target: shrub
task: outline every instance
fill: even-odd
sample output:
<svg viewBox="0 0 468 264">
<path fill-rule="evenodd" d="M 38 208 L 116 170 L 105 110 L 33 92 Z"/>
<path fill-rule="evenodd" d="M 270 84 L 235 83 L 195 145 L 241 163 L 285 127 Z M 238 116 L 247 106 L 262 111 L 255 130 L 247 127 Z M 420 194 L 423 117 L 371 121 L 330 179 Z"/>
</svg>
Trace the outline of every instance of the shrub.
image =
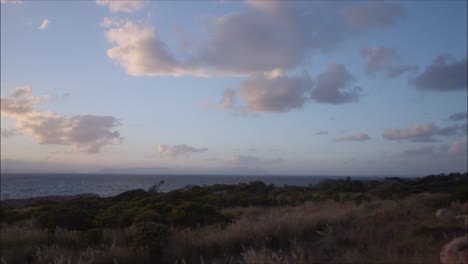
<svg viewBox="0 0 468 264">
<path fill-rule="evenodd" d="M 163 248 L 167 245 L 170 234 L 169 228 L 165 225 L 149 222 L 146 222 L 138 224 L 137 229 L 137 235 L 134 244 L 134 250 L 142 250 L 148 253 L 150 258 L 154 261 L 158 261 L 162 258 Z"/>
<path fill-rule="evenodd" d="M 180 205 L 173 208 L 167 219 L 169 223 L 181 226 L 191 227 L 212 224 L 217 222 L 221 222 L 225 220 L 225 218 L 215 207 L 192 202 L 185 202 Z"/>
<path fill-rule="evenodd" d="M 150 222 L 155 222 L 157 223 L 162 221 L 163 219 L 161 215 L 155 211 L 153 210 L 146 210 L 148 211 L 143 211 L 143 212 L 136 216 L 134 221 L 135 223 Z"/>
</svg>

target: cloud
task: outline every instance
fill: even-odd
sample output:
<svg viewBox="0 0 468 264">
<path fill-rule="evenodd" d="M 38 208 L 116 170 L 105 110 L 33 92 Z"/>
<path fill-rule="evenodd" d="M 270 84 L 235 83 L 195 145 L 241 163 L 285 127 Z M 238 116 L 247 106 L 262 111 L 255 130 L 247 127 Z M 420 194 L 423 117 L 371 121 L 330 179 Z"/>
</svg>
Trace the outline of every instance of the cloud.
<svg viewBox="0 0 468 264">
<path fill-rule="evenodd" d="M 397 54 L 395 49 L 390 48 L 376 47 L 367 47 L 362 49 L 361 54 L 366 59 L 366 63 L 365 68 L 367 73 L 375 72 L 376 71 L 381 70 L 388 67 L 391 61 L 397 58 Z"/>
<path fill-rule="evenodd" d="M 389 66 L 387 69 L 386 79 L 387 78 L 394 78 L 399 76 L 407 72 L 412 72 L 414 73 L 418 71 L 419 69 L 420 68 L 416 65 L 402 64 L 404 65 L 394 66 Z"/>
<path fill-rule="evenodd" d="M 105 18 L 101 25 L 108 27 L 115 27 L 111 38 L 107 29 L 106 35 L 114 47 L 108 51 L 108 56 L 117 61 L 126 68 L 128 74 L 136 76 L 152 76 L 165 75 L 178 76 L 185 75 L 206 76 L 211 75 L 224 76 L 228 75 L 245 76 L 270 72 L 276 69 L 284 70 L 295 69 L 309 62 L 308 58 L 314 51 L 329 51 L 337 48 L 343 41 L 357 34 L 346 21 L 347 16 L 342 13 L 340 7 L 348 5 L 347 3 L 327 2 L 292 3 L 276 1 L 248 1 L 244 3 L 249 7 L 245 10 L 220 16 L 211 16 L 205 20 L 203 31 L 207 33 L 201 38 L 187 42 L 187 38 L 183 37 L 180 44 L 183 48 L 180 54 L 173 54 L 167 47 L 164 41 L 160 39 L 153 27 L 146 25 L 140 25 L 130 21 L 123 23 L 119 20 Z M 377 23 L 376 28 L 387 23 Z M 391 7 L 399 4 L 386 4 Z M 376 4 L 370 4 L 371 8 Z"/>
<path fill-rule="evenodd" d="M 105 26 L 111 27 L 105 33 L 107 40 L 115 46 L 107 50 L 107 56 L 111 59 L 118 61 L 120 65 L 124 67 L 129 75 L 138 76 L 151 76 L 166 75 L 179 76 L 185 74 L 203 76 L 201 72 L 193 71 L 188 67 L 183 65 L 169 50 L 166 44 L 159 39 L 153 27 L 141 24 L 137 24 L 129 20 L 124 21 L 107 20 L 105 19 L 102 24 Z"/>
<path fill-rule="evenodd" d="M 450 126 L 441 128 L 437 128 L 436 133 L 438 135 L 443 136 L 447 136 L 466 135 L 467 133 L 467 123 L 463 124 Z"/>
<path fill-rule="evenodd" d="M 37 142 L 41 144 L 51 144 L 71 146 L 73 152 L 94 153 L 98 153 L 102 147 L 109 145 L 120 144 L 123 140 L 118 131 L 111 130 L 120 124 L 116 118 L 109 116 L 81 115 L 66 117 L 55 113 L 40 111 L 34 108 L 35 104 L 43 100 L 48 97 L 36 97 L 32 95 L 32 91 L 30 87 L 26 86 L 15 89 L 9 98 L 1 98 L 1 115 L 11 117 L 17 119 L 16 130 L 31 136 Z"/>
<path fill-rule="evenodd" d="M 49 24 L 49 19 L 45 18 L 47 19 L 44 19 L 38 28 L 39 30 L 43 30 L 47 28 Z"/>
<path fill-rule="evenodd" d="M 22 3 L 22 1 L 20 0 L 1 0 L 0 3 L 3 4 L 8 4 L 13 5 Z"/>
<path fill-rule="evenodd" d="M 30 86 L 22 86 L 24 87 L 19 87 L 15 89 L 11 95 L 11 98 L 1 98 L 0 105 L 0 111 L 1 115 L 16 117 L 24 115 L 30 113 L 28 112 L 33 112 L 33 106 L 38 103 L 46 100 L 50 99 L 50 96 L 42 96 L 38 97 L 32 96 L 32 90 Z"/>
<path fill-rule="evenodd" d="M 11 129 L 1 128 L 1 137 L 6 138 L 7 138 L 17 135 L 17 129 Z"/>
<path fill-rule="evenodd" d="M 466 139 L 461 141 L 450 143 L 449 145 L 445 146 L 443 146 L 443 149 L 446 149 L 447 153 L 452 156 L 466 156 L 468 148 L 467 141 Z"/>
<path fill-rule="evenodd" d="M 328 135 L 329 134 L 328 131 L 318 131 L 315 135 L 319 136 L 322 135 Z"/>
<path fill-rule="evenodd" d="M 385 139 L 392 140 L 411 140 L 415 141 L 426 140 L 430 140 L 435 133 L 437 129 L 433 124 L 418 124 L 420 125 L 415 125 L 411 127 L 404 129 L 391 128 L 384 131 L 383 136 Z"/>
<path fill-rule="evenodd" d="M 285 160 L 279 158 L 273 159 L 262 159 L 258 157 L 249 155 L 246 156 L 242 155 L 237 155 L 230 159 L 228 162 L 235 166 L 251 168 L 254 167 L 259 167 L 263 165 L 268 165 L 281 163 Z"/>
<path fill-rule="evenodd" d="M 466 112 L 457 112 L 459 113 L 455 113 L 451 115 L 450 115 L 448 119 L 452 121 L 457 121 L 464 120 L 468 118 L 468 113 Z"/>
<path fill-rule="evenodd" d="M 353 76 L 348 72 L 344 65 L 340 64 L 336 64 L 332 63 L 328 67 L 327 71 L 319 75 L 316 87 L 312 92 L 312 99 L 320 103 L 339 104 L 353 102 L 358 101 L 360 96 L 361 88 L 356 86 L 352 87 L 350 86 L 354 80 Z"/>
<path fill-rule="evenodd" d="M 123 12 L 124 13 L 128 13 L 135 12 L 141 9 L 145 6 L 146 2 L 145 1 L 133 0 L 96 0 L 96 4 L 99 6 L 104 6 L 108 7 L 109 11 L 113 13 Z"/>
<path fill-rule="evenodd" d="M 467 131 L 467 124 L 458 125 L 454 125 L 440 128 L 432 124 L 419 124 L 408 128 L 404 129 L 391 128 L 384 131 L 383 136 L 385 139 L 392 140 L 409 140 L 415 142 L 433 142 L 437 141 L 432 136 L 455 136 L 466 135 Z"/>
<path fill-rule="evenodd" d="M 200 153 L 205 152 L 209 149 L 205 148 L 197 148 L 189 146 L 185 144 L 174 145 L 172 146 L 162 144 L 158 144 L 157 149 L 157 150 L 161 157 L 172 157 L 187 156 L 193 153 Z"/>
<path fill-rule="evenodd" d="M 353 134 L 338 138 L 337 138 L 334 140 L 338 142 L 347 141 L 366 141 L 371 139 L 372 138 L 368 135 L 363 133 L 355 133 L 357 134 Z"/>
<path fill-rule="evenodd" d="M 219 107 L 222 109 L 228 109 L 232 108 L 235 102 L 235 91 L 232 89 L 230 88 L 226 88 L 228 89 L 225 89 L 223 96 L 220 103 L 219 102 Z"/>
<path fill-rule="evenodd" d="M 366 30 L 391 26 L 406 17 L 406 13 L 402 6 L 397 2 L 370 1 L 370 2 L 358 3 L 353 5 L 342 8 L 342 13 L 348 22 L 355 28 L 359 30 Z"/>
<path fill-rule="evenodd" d="M 422 90 L 437 91 L 448 91 L 467 90 L 467 59 L 465 58 L 460 60 L 447 63 L 448 58 L 443 56 L 439 56 L 433 60 L 432 64 L 427 67 L 424 72 L 423 72 L 412 81 L 412 82 L 417 88 Z"/>
<path fill-rule="evenodd" d="M 302 107 L 308 99 L 307 93 L 313 85 L 313 83 L 308 74 L 305 73 L 300 76 L 290 77 L 282 75 L 269 76 L 262 74 L 254 75 L 245 80 L 242 81 L 238 90 L 239 97 L 244 100 L 247 105 L 245 110 L 249 112 L 287 112 L 293 109 Z"/>
</svg>

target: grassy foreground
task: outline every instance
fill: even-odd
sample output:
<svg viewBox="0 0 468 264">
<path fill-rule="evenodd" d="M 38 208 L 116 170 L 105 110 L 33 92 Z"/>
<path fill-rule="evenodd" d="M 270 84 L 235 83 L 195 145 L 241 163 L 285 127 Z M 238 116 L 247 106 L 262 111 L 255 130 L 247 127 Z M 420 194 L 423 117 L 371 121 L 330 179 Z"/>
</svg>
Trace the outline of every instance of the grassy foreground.
<svg viewBox="0 0 468 264">
<path fill-rule="evenodd" d="M 162 193 L 134 190 L 109 198 L 83 198 L 58 202 L 41 202 L 21 208 L 5 208 L 2 202 L 1 217 L 1 263 L 210 263 L 439 263 L 439 253 L 442 246 L 453 238 L 466 234 L 464 223 L 453 218 L 437 219 L 434 212 L 441 207 L 449 208 L 457 214 L 467 214 L 468 174 L 433 175 L 413 180 L 390 178 L 383 181 L 364 182 L 351 180 L 325 181 L 315 186 L 301 187 L 288 186 L 277 187 L 259 182 L 246 184 L 199 187 Z"/>
</svg>

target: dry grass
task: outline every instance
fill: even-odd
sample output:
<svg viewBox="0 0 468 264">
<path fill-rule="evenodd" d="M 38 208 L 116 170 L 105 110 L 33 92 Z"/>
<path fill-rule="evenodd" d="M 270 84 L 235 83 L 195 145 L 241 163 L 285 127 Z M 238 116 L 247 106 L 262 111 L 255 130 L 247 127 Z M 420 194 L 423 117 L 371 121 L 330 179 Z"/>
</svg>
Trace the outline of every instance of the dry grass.
<svg viewBox="0 0 468 264">
<path fill-rule="evenodd" d="M 209 226 L 192 229 L 173 229 L 171 238 L 164 252 L 165 263 L 292 263 L 296 264 L 311 263 L 439 263 L 439 249 L 452 238 L 458 235 L 464 224 L 455 220 L 440 220 L 435 217 L 436 204 L 442 197 L 436 194 L 418 194 L 399 200 L 376 200 L 359 204 L 331 201 L 309 202 L 299 206 L 291 206 L 267 208 L 253 207 L 224 209 L 223 213 L 231 216 L 235 219 L 226 226 Z M 28 222 L 19 226 L 7 226 L 1 228 L 1 263 L 52 263 L 56 264 L 69 263 L 149 263 L 148 256 L 131 249 L 137 230 L 135 226 L 122 229 L 104 229 L 103 234 L 110 242 L 91 247 L 83 246 L 83 240 L 78 231 L 56 229 L 52 241 L 49 233 L 35 227 L 33 222 Z M 452 203 L 450 209 L 457 213 L 466 213 L 468 203 Z"/>
<path fill-rule="evenodd" d="M 353 203 L 341 203 L 333 201 L 307 203 L 303 205 L 293 207 L 259 208 L 254 207 L 225 209 L 223 213 L 239 217 L 226 227 L 208 227 L 196 229 L 187 229 L 175 231 L 168 249 L 170 259 L 176 258 L 199 264 L 200 255 L 219 263 L 228 262 L 232 258 L 241 263 L 438 263 L 439 250 L 450 238 L 431 233 L 417 233 L 418 228 L 424 227 L 428 222 L 435 221 L 433 203 L 441 197 L 434 194 L 419 194 L 398 201 L 390 200 L 367 202 L 357 205 Z M 458 221 L 439 223 L 441 229 L 449 232 L 455 227 L 461 230 L 462 226 Z M 452 207 L 462 208 L 467 204 L 453 204 Z"/>
</svg>

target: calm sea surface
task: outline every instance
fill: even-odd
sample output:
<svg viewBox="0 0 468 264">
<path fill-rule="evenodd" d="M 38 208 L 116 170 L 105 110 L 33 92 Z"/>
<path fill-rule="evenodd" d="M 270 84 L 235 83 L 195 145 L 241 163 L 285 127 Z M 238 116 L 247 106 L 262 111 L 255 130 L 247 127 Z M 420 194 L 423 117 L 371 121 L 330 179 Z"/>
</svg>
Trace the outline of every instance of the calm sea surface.
<svg viewBox="0 0 468 264">
<path fill-rule="evenodd" d="M 182 188 L 188 184 L 195 185 L 234 184 L 260 180 L 268 184 L 274 184 L 278 186 L 288 185 L 305 186 L 316 183 L 323 179 L 343 179 L 346 177 L 300 176 L 250 176 L 212 175 L 208 176 L 194 175 L 127 175 L 87 174 L 1 174 L 1 200 L 7 199 L 24 198 L 52 195 L 73 195 L 83 193 L 92 193 L 97 194 L 103 197 L 116 195 L 125 191 L 141 188 L 146 190 L 163 179 L 165 182 L 160 189 L 162 192 Z M 350 177 L 353 179 L 363 180 L 376 179 L 381 179 L 378 177 Z"/>
</svg>

